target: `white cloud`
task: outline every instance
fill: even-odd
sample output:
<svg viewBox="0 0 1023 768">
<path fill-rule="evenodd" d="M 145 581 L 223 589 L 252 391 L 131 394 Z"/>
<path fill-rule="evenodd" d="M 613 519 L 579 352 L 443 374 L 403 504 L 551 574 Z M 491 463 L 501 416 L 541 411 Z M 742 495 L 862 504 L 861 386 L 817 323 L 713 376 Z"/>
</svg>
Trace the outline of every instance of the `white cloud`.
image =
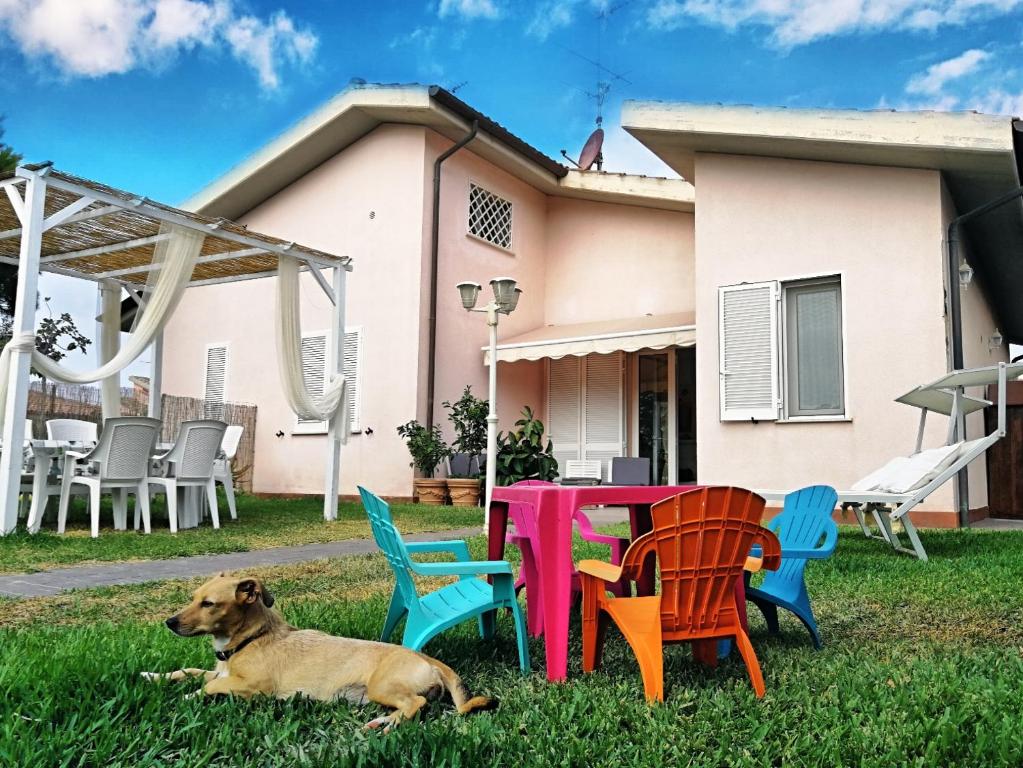
<svg viewBox="0 0 1023 768">
<path fill-rule="evenodd" d="M 581 0 L 546 0 L 538 4 L 526 29 L 527 34 L 542 41 L 546 40 L 555 30 L 569 26 L 573 19 L 576 7 L 580 4 Z"/>
<path fill-rule="evenodd" d="M 647 13 L 647 22 L 654 27 L 671 30 L 690 22 L 718 25 L 730 29 L 750 25 L 770 28 L 772 42 L 782 47 L 792 47 L 830 36 L 897 29 L 932 30 L 942 26 L 961 25 L 979 18 L 1003 15 L 1023 5 L 1023 0 L 671 0 L 670 0 L 656 0 Z"/>
<path fill-rule="evenodd" d="M 935 64 L 911 77 L 905 87 L 906 98 L 895 107 L 904 110 L 934 110 L 938 111 L 971 110 L 992 115 L 1023 116 L 1023 92 L 1004 89 L 1005 83 L 1019 82 L 1019 72 L 1012 68 L 1014 51 L 991 52 L 978 49 L 970 49 L 957 56 Z M 999 57 L 1009 61 L 996 63 Z"/>
<path fill-rule="evenodd" d="M 958 79 L 975 72 L 981 64 L 991 58 L 991 54 L 983 50 L 977 49 L 970 49 L 955 57 L 930 66 L 923 72 L 913 76 L 909 81 L 906 87 L 906 92 L 910 94 L 918 94 L 935 95 L 940 93 L 950 81 Z"/>
<path fill-rule="evenodd" d="M 280 68 L 285 64 L 301 64 L 312 60 L 318 41 L 314 32 L 297 28 L 290 17 L 280 10 L 266 19 L 238 12 L 230 0 L 0 0 L 0 30 L 27 58 L 48 61 L 67 77 L 100 77 L 166 62 L 184 51 L 200 47 L 212 50 L 225 50 L 255 71 L 263 88 L 274 89 L 280 85 Z"/>
<path fill-rule="evenodd" d="M 426 78 L 434 82 L 442 80 L 447 75 L 444 67 L 436 53 L 436 47 L 441 29 L 438 25 L 428 27 L 418 27 L 407 33 L 395 36 L 389 43 L 389 49 L 405 49 L 415 57 L 417 77 Z M 459 43 L 457 34 L 446 33 L 445 41 L 449 43 Z"/>
<path fill-rule="evenodd" d="M 455 16 L 470 20 L 478 18 L 495 19 L 500 17 L 501 13 L 494 0 L 440 0 L 438 11 L 439 17 Z"/>
</svg>

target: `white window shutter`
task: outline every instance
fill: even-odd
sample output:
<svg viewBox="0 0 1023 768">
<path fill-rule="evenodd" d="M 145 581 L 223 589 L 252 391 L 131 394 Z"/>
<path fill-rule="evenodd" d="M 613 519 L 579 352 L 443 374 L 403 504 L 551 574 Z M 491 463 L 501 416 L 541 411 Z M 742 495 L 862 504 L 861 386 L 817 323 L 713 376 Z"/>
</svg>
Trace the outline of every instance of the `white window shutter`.
<svg viewBox="0 0 1023 768">
<path fill-rule="evenodd" d="M 327 338 L 326 334 L 316 334 L 302 337 L 301 342 L 301 354 L 303 378 L 306 389 L 313 398 L 318 398 L 322 396 L 324 390 L 326 377 L 326 348 Z M 325 432 L 327 428 L 327 422 L 298 418 L 297 423 L 301 432 Z"/>
<path fill-rule="evenodd" d="M 779 411 L 778 282 L 751 283 L 719 288 L 720 417 L 722 421 L 777 420 Z"/>
<path fill-rule="evenodd" d="M 226 395 L 228 352 L 226 345 L 209 345 L 206 350 L 206 359 L 203 402 L 204 417 L 212 419 L 223 419 L 225 410 L 224 406 Z"/>
<path fill-rule="evenodd" d="M 584 406 L 584 435 L 583 458 L 591 461 L 596 460 L 601 462 L 601 477 L 604 482 L 609 480 L 610 459 L 623 455 L 623 357 L 620 352 L 606 355 L 594 354 L 583 358 L 585 373 Z"/>
<path fill-rule="evenodd" d="M 360 370 L 362 351 L 362 337 L 361 328 L 352 328 L 346 330 L 344 341 L 342 371 L 345 376 L 351 431 L 361 431 L 361 403 Z"/>
<path fill-rule="evenodd" d="M 550 360 L 548 367 L 547 432 L 553 446 L 553 454 L 558 462 L 559 470 L 563 470 L 567 461 L 581 459 L 580 431 L 581 361 L 579 357 L 569 356 L 563 358 Z"/>
</svg>

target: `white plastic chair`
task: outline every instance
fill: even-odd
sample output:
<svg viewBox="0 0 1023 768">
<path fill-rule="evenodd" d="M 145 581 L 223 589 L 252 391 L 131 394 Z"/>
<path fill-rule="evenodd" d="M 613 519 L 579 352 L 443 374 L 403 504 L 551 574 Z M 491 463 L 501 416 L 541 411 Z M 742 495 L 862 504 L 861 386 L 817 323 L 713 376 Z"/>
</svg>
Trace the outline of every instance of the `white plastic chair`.
<svg viewBox="0 0 1023 768">
<path fill-rule="evenodd" d="M 175 443 L 169 452 L 157 459 L 164 462 L 173 473 L 163 477 L 150 476 L 147 482 L 163 486 L 162 492 L 166 494 L 170 529 L 175 534 L 178 528 L 178 488 L 205 488 L 214 529 L 220 527 L 215 487 L 214 465 L 228 426 L 223 422 L 215 420 L 195 420 L 182 422 Z"/>
<path fill-rule="evenodd" d="M 233 460 L 236 455 L 244 429 L 244 427 L 237 425 L 230 425 L 226 428 L 221 448 L 222 456 L 215 461 L 214 472 L 214 480 L 223 485 L 230 513 L 232 519 L 237 519 L 236 504 L 233 485 Z"/>
<path fill-rule="evenodd" d="M 124 530 L 127 524 L 127 494 L 134 491 L 136 497 L 136 518 L 140 510 L 146 534 L 150 532 L 148 481 L 150 461 L 160 427 L 159 420 L 142 417 L 120 417 L 106 420 L 99 440 L 92 450 L 85 452 L 66 451 L 64 464 L 57 533 L 64 533 L 69 502 L 73 484 L 85 485 L 90 492 L 91 537 L 99 537 L 100 494 L 108 488 L 113 491 L 115 529 Z"/>
<path fill-rule="evenodd" d="M 598 460 L 566 460 L 565 469 L 561 476 L 561 483 L 567 485 L 575 484 L 594 485 L 601 483 L 602 471 L 602 462 Z"/>
<path fill-rule="evenodd" d="M 98 427 L 96 423 L 88 421 L 73 419 L 54 419 L 46 421 L 47 439 L 54 440 L 96 444 L 98 440 Z"/>
</svg>

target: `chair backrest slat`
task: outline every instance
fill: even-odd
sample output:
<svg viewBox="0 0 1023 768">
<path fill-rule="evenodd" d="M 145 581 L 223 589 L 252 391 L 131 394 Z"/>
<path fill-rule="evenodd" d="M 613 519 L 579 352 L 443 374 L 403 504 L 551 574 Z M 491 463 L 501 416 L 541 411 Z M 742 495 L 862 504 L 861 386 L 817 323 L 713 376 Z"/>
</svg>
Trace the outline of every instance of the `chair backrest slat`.
<svg viewBox="0 0 1023 768">
<path fill-rule="evenodd" d="M 88 421 L 75 419 L 52 419 L 46 421 L 47 439 L 53 440 L 95 444 L 98 440 L 98 427 L 96 423 Z"/>
<path fill-rule="evenodd" d="M 238 449 L 242 435 L 244 431 L 244 427 L 239 425 L 228 425 L 225 431 L 221 448 L 226 457 L 229 461 L 234 459 Z"/>
<path fill-rule="evenodd" d="M 783 557 L 781 567 L 776 571 L 767 573 L 764 582 L 765 589 L 778 591 L 799 589 L 802 585 L 807 559 L 785 556 L 785 548 L 805 550 L 817 549 L 830 538 L 837 536 L 837 526 L 832 517 L 839 498 L 833 487 L 817 485 L 791 492 L 785 497 L 783 510 L 768 523 L 767 528 L 777 535 L 781 544 Z"/>
<path fill-rule="evenodd" d="M 99 462 L 101 479 L 126 481 L 133 480 L 141 481 L 149 475 L 150 462 L 161 424 L 159 420 L 142 417 L 119 417 L 106 419 L 96 447 L 89 455 L 90 459 Z"/>
<path fill-rule="evenodd" d="M 365 510 L 369 519 L 375 542 L 384 555 L 395 574 L 397 588 L 406 605 L 414 605 L 419 598 L 410 571 L 409 556 L 399 533 L 393 523 L 388 504 L 373 493 L 358 485 L 358 490 Z"/>
<path fill-rule="evenodd" d="M 223 442 L 227 426 L 223 421 L 203 420 L 182 421 L 174 446 L 165 458 L 174 463 L 176 477 L 180 480 L 208 480 L 214 473 L 214 464 Z"/>
<path fill-rule="evenodd" d="M 662 628 L 695 632 L 715 629 L 723 610 L 734 610 L 733 590 L 736 579 L 741 578 L 746 558 L 755 543 L 764 542 L 773 535 L 758 524 L 765 505 L 763 498 L 745 489 L 726 487 L 707 487 L 680 494 L 664 500 L 652 507 L 653 536 L 662 583 L 661 606 Z"/>
<path fill-rule="evenodd" d="M 637 457 L 612 457 L 610 467 L 610 483 L 617 485 L 649 486 L 651 481 L 650 472 L 651 463 L 649 458 Z"/>
</svg>

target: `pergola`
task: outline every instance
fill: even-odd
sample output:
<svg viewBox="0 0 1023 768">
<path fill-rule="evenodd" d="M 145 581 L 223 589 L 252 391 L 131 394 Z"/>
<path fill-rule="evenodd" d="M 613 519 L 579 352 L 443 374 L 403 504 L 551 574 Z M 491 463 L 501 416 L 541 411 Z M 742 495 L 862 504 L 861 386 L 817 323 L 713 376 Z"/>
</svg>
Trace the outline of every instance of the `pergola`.
<svg viewBox="0 0 1023 768">
<path fill-rule="evenodd" d="M 164 230 L 168 225 L 200 232 L 204 237 L 187 286 L 192 287 L 276 276 L 281 256 L 297 260 L 315 279 L 333 304 L 332 339 L 328 346 L 328 376 L 339 376 L 343 360 L 346 273 L 352 269 L 350 257 L 341 257 L 254 232 L 224 219 L 211 219 L 54 170 L 49 164 L 23 166 L 0 178 L 0 262 L 18 266 L 17 303 L 12 331 L 14 338 L 34 333 L 39 272 L 44 271 L 97 282 L 103 306 L 120 305 L 122 287 L 130 294 L 145 313 L 145 290 L 150 274 L 161 267 L 153 260 L 158 244 L 171 236 Z M 2 433 L 2 445 L 6 448 L 23 444 L 30 376 L 31 350 L 14 346 L 12 354 Z M 15 530 L 21 478 L 21 450 L 0 451 L 0 535 Z M 331 419 L 328 435 L 324 513 L 325 519 L 336 519 L 343 419 Z M 154 337 L 149 416 L 160 418 L 162 333 Z"/>
</svg>

